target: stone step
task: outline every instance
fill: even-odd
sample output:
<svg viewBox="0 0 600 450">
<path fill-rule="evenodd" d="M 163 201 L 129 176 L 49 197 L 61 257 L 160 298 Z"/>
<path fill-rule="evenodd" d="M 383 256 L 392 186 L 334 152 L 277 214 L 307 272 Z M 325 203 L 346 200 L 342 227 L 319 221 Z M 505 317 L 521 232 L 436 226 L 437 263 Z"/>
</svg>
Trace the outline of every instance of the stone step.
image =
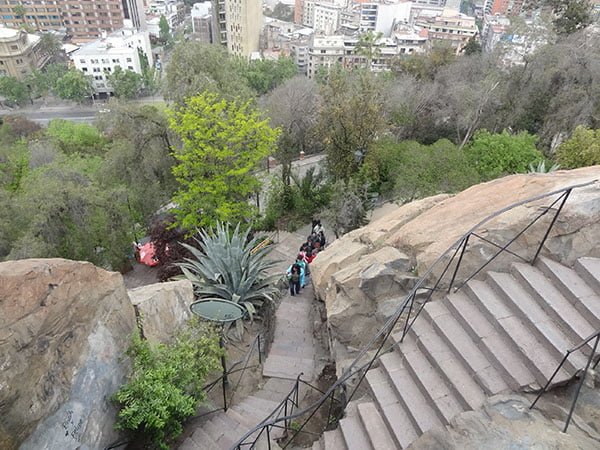
<svg viewBox="0 0 600 450">
<path fill-rule="evenodd" d="M 393 386 L 399 400 L 414 426 L 421 434 L 431 429 L 442 427 L 442 423 L 438 417 L 435 409 L 429 404 L 428 400 L 422 393 L 408 371 L 404 367 L 400 358 L 394 352 L 383 355 L 380 359 L 381 366 L 388 378 L 388 382 Z"/>
<path fill-rule="evenodd" d="M 600 296 L 589 286 L 584 281 L 575 271 L 556 262 L 544 257 L 539 258 L 537 267 L 546 275 L 559 290 L 591 324 L 595 329 L 600 328 Z"/>
<path fill-rule="evenodd" d="M 475 302 L 480 311 L 485 315 L 488 320 L 504 338 L 506 344 L 515 349 L 522 362 L 534 376 L 537 382 L 543 386 L 554 371 L 558 364 L 551 354 L 536 338 L 523 322 L 519 320 L 493 290 L 490 285 L 476 280 L 471 280 L 465 287 L 465 291 Z M 571 377 L 562 369 L 557 375 L 555 379 L 557 383 L 562 383 Z"/>
<path fill-rule="evenodd" d="M 357 416 L 350 415 L 340 420 L 339 425 L 339 429 L 341 430 L 347 450 L 379 450 L 373 448 L 367 434 L 365 429 L 364 429 L 360 420 Z"/>
<path fill-rule="evenodd" d="M 428 303 L 425 307 L 423 313 L 446 344 L 451 348 L 458 359 L 469 372 L 476 381 L 483 389 L 487 395 L 493 395 L 509 390 L 508 386 L 500 374 L 473 341 L 461 325 L 450 312 L 446 306 L 445 302 L 437 301 Z"/>
<path fill-rule="evenodd" d="M 189 438 L 192 441 L 202 450 L 216 450 L 220 448 L 218 444 L 202 429 L 202 425 L 195 430 Z"/>
<path fill-rule="evenodd" d="M 277 406 L 279 404 L 274 401 L 269 400 L 262 398 L 254 396 L 248 396 L 239 404 L 245 409 L 247 410 L 251 409 L 255 410 L 259 416 L 263 418 L 270 414 Z"/>
<path fill-rule="evenodd" d="M 394 450 L 397 448 L 393 439 L 386 425 L 377 408 L 373 402 L 367 402 L 365 403 L 360 403 L 357 407 L 358 414 L 361 421 L 362 425 L 368 436 L 371 444 L 374 450 Z"/>
<path fill-rule="evenodd" d="M 539 388 L 534 376 L 521 361 L 521 358 L 515 347 L 496 330 L 478 308 L 471 296 L 476 296 L 473 292 L 467 297 L 467 292 L 471 289 L 478 291 L 479 282 L 473 280 L 462 289 L 464 290 L 449 295 L 446 305 L 451 313 L 457 320 L 482 352 L 511 388 L 518 391 L 528 387 Z"/>
<path fill-rule="evenodd" d="M 595 329 L 579 311 L 562 294 L 540 270 L 527 264 L 519 263 L 515 263 L 512 267 L 512 272 L 515 277 L 528 291 L 537 302 L 542 309 L 565 331 L 574 342 L 578 342 L 584 339 L 593 333 Z M 591 353 L 591 344 L 582 350 L 586 354 Z"/>
<path fill-rule="evenodd" d="M 409 334 L 413 335 L 419 348 L 446 382 L 451 391 L 457 400 L 465 410 L 471 409 L 476 410 L 482 405 L 485 399 L 485 394 L 479 385 L 474 381 L 466 367 L 464 367 L 454 353 L 437 334 L 431 325 L 425 320 L 419 318 L 414 322 Z"/>
<path fill-rule="evenodd" d="M 314 347 L 305 343 L 301 343 L 285 342 L 280 341 L 274 343 L 271 347 L 269 351 L 269 355 L 289 356 L 312 359 L 314 357 L 315 351 Z"/>
<path fill-rule="evenodd" d="M 399 402 L 393 387 L 389 383 L 386 376 L 381 368 L 376 368 L 368 371 L 366 375 L 367 383 L 375 401 L 375 404 L 389 431 L 397 447 L 403 449 L 408 447 L 418 436 L 417 431 L 413 425 L 407 413 Z"/>
<path fill-rule="evenodd" d="M 303 374 L 302 378 L 306 380 L 312 380 L 314 373 L 314 363 L 313 359 L 288 357 L 276 355 L 270 355 L 265 362 L 263 369 L 263 376 L 268 377 L 274 377 L 295 380 L 299 374 Z"/>
<path fill-rule="evenodd" d="M 314 441 L 311 447 L 312 450 L 324 450 L 324 448 L 321 439 L 317 439 L 319 440 Z"/>
<path fill-rule="evenodd" d="M 287 396 L 294 386 L 294 381 L 286 379 L 276 378 L 269 378 L 261 389 L 254 393 L 253 395 L 257 397 L 272 401 L 278 404 Z M 302 392 L 302 386 L 300 386 L 300 392 Z"/>
<path fill-rule="evenodd" d="M 413 337 L 407 334 L 401 348 L 402 353 L 401 355 L 404 359 L 404 366 L 415 381 L 421 392 L 426 398 L 429 405 L 433 405 L 435 412 L 442 423 L 448 424 L 453 417 L 463 411 L 463 409 L 442 378 L 418 347 Z M 400 358 L 400 352 L 398 352 L 398 358 Z M 393 338 L 398 339 L 399 335 Z"/>
<path fill-rule="evenodd" d="M 256 422 L 250 417 L 245 414 L 245 412 L 241 413 L 236 410 L 230 407 L 225 414 L 240 425 L 238 427 L 241 431 L 240 435 L 244 433 L 255 426 Z"/>
<path fill-rule="evenodd" d="M 600 293 L 600 259 L 596 258 L 588 257 L 582 257 L 577 260 L 574 266 L 575 270 L 578 274 L 596 293 Z"/>
<path fill-rule="evenodd" d="M 347 450 L 341 430 L 338 428 L 334 430 L 323 432 L 323 448 L 326 450 Z"/>
<path fill-rule="evenodd" d="M 205 447 L 202 447 L 190 438 L 186 438 L 182 444 L 178 447 L 178 450 L 205 450 Z M 208 450 L 212 450 L 214 449 L 208 449 L 210 448 L 206 447 Z M 214 450 L 218 448 L 217 446 Z"/>
<path fill-rule="evenodd" d="M 488 272 L 488 279 L 493 288 L 501 297 L 514 314 L 523 322 L 536 338 L 557 361 L 561 360 L 567 350 L 573 347 L 575 343 L 569 339 L 517 281 L 514 277 L 506 273 Z M 564 366 L 566 370 L 572 373 L 576 372 L 579 367 L 585 367 L 586 360 L 581 352 L 576 352 L 566 361 Z"/>
<path fill-rule="evenodd" d="M 212 419 L 203 422 L 202 429 L 211 439 L 214 442 L 218 445 L 219 439 L 223 436 L 226 431 L 224 428 L 214 423 Z"/>
</svg>

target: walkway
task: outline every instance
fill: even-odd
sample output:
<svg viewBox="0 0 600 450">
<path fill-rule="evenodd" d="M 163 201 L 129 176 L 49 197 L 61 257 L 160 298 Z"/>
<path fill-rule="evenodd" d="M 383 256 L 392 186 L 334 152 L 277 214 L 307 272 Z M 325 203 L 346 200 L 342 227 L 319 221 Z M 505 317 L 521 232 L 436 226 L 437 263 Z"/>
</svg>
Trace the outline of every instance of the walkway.
<svg viewBox="0 0 600 450">
<path fill-rule="evenodd" d="M 314 296 L 309 277 L 308 284 L 299 296 L 292 297 L 287 290 L 277 310 L 274 339 L 268 356 L 263 367 L 263 375 L 267 379 L 261 389 L 230 408 L 225 412 L 221 411 L 212 415 L 195 429 L 178 449 L 184 450 L 206 450 L 229 449 L 240 437 L 267 417 L 290 392 L 298 375 L 303 372 L 302 379 L 310 382 L 317 376 L 314 363 L 315 345 L 313 338 L 312 304 Z M 296 256 L 298 249 L 305 238 L 302 234 L 281 232 L 280 242 L 272 254 L 275 259 L 282 260 L 276 269 L 283 273 Z M 256 448 L 267 447 L 263 438 Z M 299 394 L 301 400 L 307 389 L 300 389 Z"/>
</svg>

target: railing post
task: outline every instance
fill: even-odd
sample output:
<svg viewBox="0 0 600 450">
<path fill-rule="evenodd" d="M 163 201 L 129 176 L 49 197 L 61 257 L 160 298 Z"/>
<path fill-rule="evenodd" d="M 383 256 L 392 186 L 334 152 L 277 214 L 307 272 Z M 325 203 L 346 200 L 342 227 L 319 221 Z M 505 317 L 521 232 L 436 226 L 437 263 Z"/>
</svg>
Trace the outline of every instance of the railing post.
<svg viewBox="0 0 600 450">
<path fill-rule="evenodd" d="M 259 333 L 258 335 L 258 339 L 257 343 L 258 347 L 258 352 L 259 364 L 262 364 L 262 360 L 261 345 L 261 338 Z"/>
<path fill-rule="evenodd" d="M 600 338 L 600 334 L 596 337 L 593 349 L 588 359 L 585 369 L 578 386 L 567 418 L 564 429 L 563 428 L 563 433 L 566 433 L 568 427 L 570 423 L 580 392 L 592 360 L 596 352 Z"/>
<path fill-rule="evenodd" d="M 416 290 L 414 290 L 410 300 L 409 309 L 405 322 L 403 331 L 402 336 L 400 342 L 404 342 L 403 341 L 404 338 L 407 333 L 410 320 L 410 318 L 413 306 L 416 295 Z"/>
<path fill-rule="evenodd" d="M 462 261 L 465 252 L 468 244 L 469 239 L 471 235 L 472 234 L 468 234 L 464 240 L 462 244 L 462 248 L 456 266 L 449 284 L 447 292 L 450 293 L 451 290 L 455 280 Z"/>
<path fill-rule="evenodd" d="M 563 199 L 554 216 L 535 254 L 530 264 L 533 265 L 537 259 L 545 242 L 559 215 L 565 203 L 571 192 L 570 188 L 563 193 Z"/>
</svg>

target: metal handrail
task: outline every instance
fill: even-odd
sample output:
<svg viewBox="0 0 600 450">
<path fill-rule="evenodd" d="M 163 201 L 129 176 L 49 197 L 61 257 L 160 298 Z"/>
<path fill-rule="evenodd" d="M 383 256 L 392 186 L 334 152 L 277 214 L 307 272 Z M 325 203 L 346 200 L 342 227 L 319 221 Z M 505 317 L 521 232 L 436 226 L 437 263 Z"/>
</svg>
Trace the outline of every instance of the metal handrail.
<svg viewBox="0 0 600 450">
<path fill-rule="evenodd" d="M 595 339 L 593 349 L 589 356 L 584 370 L 576 390 L 568 415 L 563 431 L 565 434 L 572 418 L 577 401 L 582 387 L 593 359 L 596 353 L 600 339 L 600 330 L 598 330 L 589 336 L 581 341 L 579 344 L 566 351 L 563 358 L 543 388 L 538 394 L 528 409 L 532 409 L 544 393 L 545 393 L 555 377 L 566 362 L 569 356 L 574 352 L 579 350 Z M 595 363 L 593 368 L 595 369 L 600 361 L 599 358 Z"/>
<path fill-rule="evenodd" d="M 383 326 L 366 344 L 334 384 L 328 388 L 324 395 L 303 409 L 287 416 L 269 420 L 271 415 L 255 427 L 245 433 L 231 448 L 239 450 L 249 445 L 253 448 L 257 439 L 249 444 L 245 442 L 248 438 L 262 428 L 261 435 L 265 428 L 269 434 L 270 427 L 275 427 L 278 423 L 295 419 L 308 414 L 308 417 L 294 436 L 296 436 L 324 403 L 339 387 L 345 387 L 347 381 L 355 375 L 365 369 L 355 387 L 346 400 L 346 404 L 351 400 L 369 370 L 382 353 L 383 347 L 403 313 L 408 309 L 409 311 L 402 337 L 403 339 L 427 301 L 439 288 L 442 278 L 447 274 L 450 267 L 457 254 L 459 255 L 457 265 L 453 272 L 448 292 L 452 289 L 461 263 L 471 237 L 478 237 L 475 232 L 488 222 L 509 211 L 523 205 L 561 194 L 550 206 L 546 208 L 516 236 L 504 246 L 494 245 L 500 249 L 496 254 L 481 267 L 468 277 L 467 281 L 471 279 L 500 254 L 506 251 L 508 247 L 554 206 L 558 201 L 562 200 L 530 264 L 534 264 L 547 238 L 572 190 L 581 188 L 595 184 L 597 180 L 573 185 L 535 196 L 516 202 L 501 209 L 486 217 L 468 230 L 437 258 L 419 279 L 396 310 L 386 321 Z M 437 279 L 432 288 L 425 286 L 426 280 L 442 263 L 453 251 L 452 257 L 443 269 L 442 273 Z M 412 311 L 414 302 L 418 294 L 422 290 L 429 290 L 429 296 L 410 322 L 410 315 Z M 356 367 L 367 353 L 376 348 L 375 353 L 366 364 Z M 381 340 L 378 346 L 374 345 Z M 464 282 L 457 289 L 462 287 Z"/>
</svg>

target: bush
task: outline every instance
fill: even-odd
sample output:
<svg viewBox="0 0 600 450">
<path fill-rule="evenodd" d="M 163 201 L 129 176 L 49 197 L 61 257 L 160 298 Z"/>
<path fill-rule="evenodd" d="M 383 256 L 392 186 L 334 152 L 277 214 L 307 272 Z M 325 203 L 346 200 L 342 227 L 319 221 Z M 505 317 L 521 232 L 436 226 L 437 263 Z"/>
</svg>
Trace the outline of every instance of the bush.
<svg viewBox="0 0 600 450">
<path fill-rule="evenodd" d="M 563 168 L 575 168 L 600 164 L 600 130 L 593 130 L 582 126 L 578 126 L 571 137 L 566 141 L 560 145 L 556 152 L 556 160 Z"/>
<path fill-rule="evenodd" d="M 195 414 L 200 402 L 205 400 L 206 395 L 202 388 L 209 373 L 219 368 L 222 351 L 219 347 L 219 337 L 212 329 L 199 327 L 193 320 L 184 331 L 178 335 L 173 343 L 168 345 L 160 344 L 154 345 L 144 340 L 136 333 L 126 354 L 132 359 L 133 369 L 127 384 L 123 385 L 113 398 L 122 405 L 118 414 L 117 429 L 126 430 L 133 430 L 141 433 L 156 446 L 162 449 L 169 449 L 168 441 L 182 433 L 182 421 Z"/>
</svg>

